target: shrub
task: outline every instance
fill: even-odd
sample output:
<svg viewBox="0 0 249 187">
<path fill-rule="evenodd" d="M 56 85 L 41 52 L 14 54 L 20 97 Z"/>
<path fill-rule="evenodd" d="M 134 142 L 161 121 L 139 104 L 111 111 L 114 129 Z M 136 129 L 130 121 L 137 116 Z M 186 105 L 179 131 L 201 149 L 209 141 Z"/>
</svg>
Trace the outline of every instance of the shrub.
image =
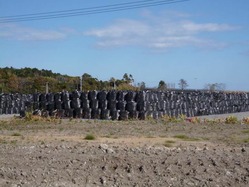
<svg viewBox="0 0 249 187">
<path fill-rule="evenodd" d="M 228 124 L 234 124 L 238 123 L 238 120 L 236 116 L 229 116 L 225 119 L 225 123 Z"/>
<path fill-rule="evenodd" d="M 24 119 L 28 121 L 31 121 L 33 118 L 33 114 L 31 112 L 27 112 Z"/>
<path fill-rule="evenodd" d="M 182 114 L 178 116 L 178 119 L 182 121 L 185 121 L 187 118 L 187 116 L 183 114 Z"/>
</svg>

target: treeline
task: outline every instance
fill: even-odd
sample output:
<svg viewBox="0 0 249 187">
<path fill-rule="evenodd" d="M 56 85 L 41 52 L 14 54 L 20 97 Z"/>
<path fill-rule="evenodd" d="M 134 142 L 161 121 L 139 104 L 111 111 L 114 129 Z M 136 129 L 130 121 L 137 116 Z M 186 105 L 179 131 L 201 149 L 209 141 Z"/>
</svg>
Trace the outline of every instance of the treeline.
<svg viewBox="0 0 249 187">
<path fill-rule="evenodd" d="M 48 92 L 59 92 L 64 90 L 71 91 L 76 90 L 81 90 L 85 91 L 90 90 L 109 90 L 113 89 L 122 90 L 136 90 L 140 88 L 131 85 L 134 81 L 132 75 L 125 73 L 122 79 L 116 79 L 112 77 L 110 80 L 106 81 L 99 80 L 86 73 L 81 76 L 83 77 L 77 77 L 59 74 L 60 73 L 54 73 L 50 70 L 43 70 L 45 69 L 40 70 L 36 68 L 26 68 L 18 69 L 11 67 L 7 67 L 3 68 L 0 68 L 0 93 L 44 93 L 46 90 L 46 85 L 48 85 Z"/>
</svg>

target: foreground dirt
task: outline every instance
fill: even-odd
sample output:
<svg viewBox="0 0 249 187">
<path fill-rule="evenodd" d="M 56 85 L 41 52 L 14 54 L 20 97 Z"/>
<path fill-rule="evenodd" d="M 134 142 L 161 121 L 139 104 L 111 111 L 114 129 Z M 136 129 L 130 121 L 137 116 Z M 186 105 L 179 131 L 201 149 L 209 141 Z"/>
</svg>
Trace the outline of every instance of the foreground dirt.
<svg viewBox="0 0 249 187">
<path fill-rule="evenodd" d="M 89 186 L 160 186 L 249 186 L 249 125 L 241 123 L 235 124 L 211 123 L 201 123 L 195 124 L 186 122 L 166 123 L 162 121 L 126 121 L 122 122 L 110 121 L 82 120 L 62 120 L 49 122 L 33 121 L 26 121 L 14 119 L 7 119 L 0 121 L 0 186 L 4 187 L 21 186 Z M 92 135 L 96 140 L 85 140 L 86 135 Z"/>
</svg>

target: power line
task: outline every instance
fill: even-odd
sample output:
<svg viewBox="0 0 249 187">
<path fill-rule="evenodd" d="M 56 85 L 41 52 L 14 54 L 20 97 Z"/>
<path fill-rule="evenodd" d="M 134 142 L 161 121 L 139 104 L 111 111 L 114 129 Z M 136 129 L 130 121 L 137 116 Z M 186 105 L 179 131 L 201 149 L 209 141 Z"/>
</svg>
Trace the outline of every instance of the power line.
<svg viewBox="0 0 249 187">
<path fill-rule="evenodd" d="M 58 11 L 44 12 L 29 14 L 18 15 L 8 16 L 4 16 L 0 17 L 1 18 L 7 18 L 22 17 L 38 15 L 54 14 L 59 13 L 72 12 L 86 10 L 97 9 L 101 8 L 105 8 L 119 6 L 124 5 L 135 4 L 148 1 L 155 1 L 153 0 L 145 0 L 141 1 L 131 2 L 115 4 L 102 6 L 89 7 L 87 8 L 73 9 Z"/>
<path fill-rule="evenodd" d="M 25 21 L 31 21 L 49 19 L 61 18 L 77 16 L 83 16 L 93 14 L 107 13 L 112 12 L 134 9 L 163 5 L 168 4 L 184 2 L 190 0 L 161 0 L 157 1 L 153 0 L 142 0 L 144 1 L 139 1 L 126 3 L 122 3 L 103 6 L 90 7 L 88 8 L 74 9 L 58 11 L 46 12 L 19 15 L 7 16 L 0 17 L 0 23 L 20 22 Z"/>
<path fill-rule="evenodd" d="M 188 1 L 186 0 L 168 0 L 152 2 L 150 2 L 155 0 L 145 0 L 143 1 L 139 1 L 135 2 L 125 3 L 111 5 L 94 7 L 79 9 L 75 9 L 60 11 L 48 12 L 32 14 L 28 14 L 11 16 L 0 17 L 0 23 L 2 22 L 6 23 L 7 22 L 32 21 L 30 20 L 52 19 L 55 18 L 68 17 L 84 15 L 94 14 L 111 12 L 125 10 L 139 8 L 152 6 L 156 6 L 166 4 L 175 3 L 184 1 Z"/>
</svg>

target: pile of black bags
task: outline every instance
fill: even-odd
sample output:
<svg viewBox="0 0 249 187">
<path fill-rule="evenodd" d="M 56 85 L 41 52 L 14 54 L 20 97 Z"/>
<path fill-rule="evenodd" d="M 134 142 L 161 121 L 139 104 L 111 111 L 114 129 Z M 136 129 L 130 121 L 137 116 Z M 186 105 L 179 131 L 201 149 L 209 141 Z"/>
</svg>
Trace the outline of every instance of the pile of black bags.
<svg viewBox="0 0 249 187">
<path fill-rule="evenodd" d="M 231 113 L 238 112 L 249 111 L 249 93 L 237 93 L 193 91 L 189 92 L 173 91 L 160 92 L 156 91 L 140 91 L 136 92 L 132 91 L 116 91 L 95 91 L 83 92 L 75 91 L 71 93 L 66 91 L 58 93 L 38 94 L 0 94 L 0 114 L 18 114 L 22 111 L 46 111 L 47 115 L 53 116 L 54 115 L 64 118 L 74 118 L 116 120 L 139 119 L 145 119 L 148 117 L 157 119 L 164 115 L 172 116 L 176 117 L 180 115 L 185 115 L 189 117 L 205 115 Z"/>
</svg>

